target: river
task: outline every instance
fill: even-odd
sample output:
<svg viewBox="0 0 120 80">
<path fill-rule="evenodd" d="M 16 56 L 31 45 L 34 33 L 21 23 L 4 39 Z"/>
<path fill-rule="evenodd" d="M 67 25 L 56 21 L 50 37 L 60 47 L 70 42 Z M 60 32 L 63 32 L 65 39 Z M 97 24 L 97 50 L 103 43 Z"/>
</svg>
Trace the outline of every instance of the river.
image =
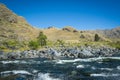
<svg viewBox="0 0 120 80">
<path fill-rule="evenodd" d="M 64 58 L 56 60 L 50 60 L 43 58 L 28 59 L 12 60 L 1 60 L 0 63 L 0 80 L 120 80 L 120 57 L 97 57 L 95 58 L 87 58 L 83 59 L 79 58 Z"/>
</svg>

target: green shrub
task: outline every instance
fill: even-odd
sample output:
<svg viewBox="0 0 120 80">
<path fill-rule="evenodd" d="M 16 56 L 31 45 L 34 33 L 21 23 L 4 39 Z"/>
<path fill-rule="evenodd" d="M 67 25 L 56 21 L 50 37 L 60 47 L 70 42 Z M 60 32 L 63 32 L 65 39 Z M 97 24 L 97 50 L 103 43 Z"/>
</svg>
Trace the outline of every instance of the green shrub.
<svg viewBox="0 0 120 80">
<path fill-rule="evenodd" d="M 14 50 L 17 49 L 19 44 L 18 41 L 14 40 L 11 40 L 3 42 L 3 44 L 6 48 Z"/>
<path fill-rule="evenodd" d="M 2 45 L 1 47 L 0 45 L 0 50 L 6 49 L 6 47 Z"/>
<path fill-rule="evenodd" d="M 38 49 L 39 45 L 40 44 L 36 41 L 30 41 L 29 44 L 30 49 Z"/>
<path fill-rule="evenodd" d="M 60 46 L 64 46 L 65 42 L 62 40 L 57 40 L 58 45 Z"/>
</svg>

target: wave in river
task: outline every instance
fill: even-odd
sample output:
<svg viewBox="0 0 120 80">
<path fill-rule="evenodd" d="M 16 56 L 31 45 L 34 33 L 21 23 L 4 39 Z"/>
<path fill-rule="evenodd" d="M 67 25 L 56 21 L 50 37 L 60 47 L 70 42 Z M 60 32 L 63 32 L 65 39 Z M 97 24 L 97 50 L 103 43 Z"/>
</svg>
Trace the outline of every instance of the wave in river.
<svg viewBox="0 0 120 80">
<path fill-rule="evenodd" d="M 40 61 L 30 60 L 27 61 L 23 60 L 6 60 L 4 61 L 0 61 L 0 63 L 5 64 L 10 64 L 14 63 L 15 64 L 34 64 L 34 63 L 38 64 L 42 63 Z"/>
<path fill-rule="evenodd" d="M 23 70 L 13 70 L 11 71 L 5 71 L 1 72 L 1 75 L 4 76 L 8 76 L 12 74 L 15 75 L 13 74 L 18 74 L 29 75 L 36 76 L 31 73 L 27 71 Z M 51 73 L 44 73 L 46 74 L 40 73 L 36 74 L 39 75 L 32 80 L 59 80 L 61 79 L 51 77 L 50 74 Z M 38 71 L 35 70 L 32 72 L 36 73 Z"/>
<path fill-rule="evenodd" d="M 29 75 L 33 75 L 29 72 L 24 70 L 14 70 L 10 71 L 5 71 L 1 72 L 1 75 L 4 76 L 8 76 L 12 74 L 20 74 Z"/>
<path fill-rule="evenodd" d="M 77 68 L 84 68 L 84 65 L 79 65 L 77 66 L 75 67 Z"/>
<path fill-rule="evenodd" d="M 38 73 L 38 78 L 34 79 L 35 80 L 59 80 L 61 79 L 51 77 L 49 73 L 45 73 L 45 74 L 42 73 Z"/>
<path fill-rule="evenodd" d="M 68 63 L 81 62 L 88 62 L 99 61 L 97 62 L 101 61 L 100 62 L 104 60 L 105 59 L 113 59 L 120 60 L 120 57 L 97 57 L 93 58 L 89 58 L 83 59 L 78 58 L 78 59 L 64 60 L 59 60 L 61 59 L 57 60 L 53 60 L 53 62 L 55 62 L 57 64 L 63 64 Z M 12 63 L 16 64 L 20 63 L 21 64 L 34 64 L 34 63 L 38 64 L 42 63 L 40 61 L 30 60 L 26 61 L 24 60 L 20 61 L 22 60 L 10 60 L 12 61 L 8 60 L 4 60 L 6 61 L 0 61 L 0 63 L 4 64 L 8 64 Z M 45 60 L 47 61 L 43 61 L 46 62 L 52 62 L 48 60 Z"/>
<path fill-rule="evenodd" d="M 114 74 L 104 73 L 100 73 L 98 74 L 90 74 L 90 76 L 99 77 L 113 77 L 120 76 L 120 74 Z"/>
<path fill-rule="evenodd" d="M 54 61 L 58 64 L 70 63 L 71 61 L 71 63 L 74 62 L 86 62 L 99 61 L 103 61 L 105 59 L 113 59 L 120 60 L 120 57 L 95 57 L 97 58 L 92 58 L 80 59 L 67 60 L 56 60 Z"/>
</svg>

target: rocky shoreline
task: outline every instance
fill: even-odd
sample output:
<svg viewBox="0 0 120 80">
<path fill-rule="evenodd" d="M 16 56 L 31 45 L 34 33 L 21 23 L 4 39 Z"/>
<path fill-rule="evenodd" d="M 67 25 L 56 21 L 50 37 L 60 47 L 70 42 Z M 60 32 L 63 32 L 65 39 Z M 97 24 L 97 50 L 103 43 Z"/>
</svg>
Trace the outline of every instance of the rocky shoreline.
<svg viewBox="0 0 120 80">
<path fill-rule="evenodd" d="M 114 48 L 102 47 L 98 48 L 94 48 L 90 46 L 86 47 L 77 47 L 67 48 L 63 47 L 56 49 L 58 48 L 47 48 L 43 50 L 30 50 L 22 51 L 10 52 L 6 53 L 2 51 L 0 51 L 0 59 L 18 59 L 33 58 L 43 58 L 54 59 L 58 59 L 62 57 L 65 58 L 63 57 L 70 58 L 84 58 L 99 57 L 107 57 L 118 56 L 116 57 L 120 56 L 120 50 Z"/>
</svg>

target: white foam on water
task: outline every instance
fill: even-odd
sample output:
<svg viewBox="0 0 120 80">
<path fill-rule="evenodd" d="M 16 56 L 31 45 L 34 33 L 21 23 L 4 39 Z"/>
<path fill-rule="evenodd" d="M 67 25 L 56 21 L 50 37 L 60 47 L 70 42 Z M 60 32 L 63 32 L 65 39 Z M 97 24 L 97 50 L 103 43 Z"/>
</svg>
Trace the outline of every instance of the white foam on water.
<svg viewBox="0 0 120 80">
<path fill-rule="evenodd" d="M 49 73 L 44 73 L 46 74 L 40 73 L 38 73 L 38 78 L 33 80 L 59 80 L 61 79 L 51 77 Z"/>
<path fill-rule="evenodd" d="M 53 60 L 53 62 L 57 63 L 55 64 L 59 64 L 72 63 L 76 61 L 72 60 Z"/>
<path fill-rule="evenodd" d="M 114 69 L 110 68 L 99 68 L 102 70 L 112 71 Z"/>
<path fill-rule="evenodd" d="M 61 64 L 65 63 L 69 63 L 80 62 L 91 62 L 91 61 L 96 59 L 91 59 L 87 58 L 89 59 L 79 59 L 67 60 L 58 60 L 60 61 L 56 60 L 54 61 L 57 63 L 63 63 Z"/>
<path fill-rule="evenodd" d="M 111 59 L 115 59 L 120 60 L 120 57 L 107 57 Z"/>
<path fill-rule="evenodd" d="M 29 63 L 27 61 L 21 60 L 23 61 L 19 60 L 19 63 L 25 64 Z"/>
<path fill-rule="evenodd" d="M 78 58 L 80 59 L 67 60 L 58 60 L 60 61 L 56 60 L 54 61 L 57 63 L 68 63 L 81 62 L 88 62 L 99 61 L 99 62 L 104 60 L 105 59 L 115 59 L 120 60 L 120 57 L 97 57 L 95 58 L 90 58 L 82 59 Z"/>
<path fill-rule="evenodd" d="M 32 73 L 37 73 L 39 71 L 37 70 L 33 70 Z"/>
<path fill-rule="evenodd" d="M 1 74 L 7 74 L 12 72 L 10 71 L 5 71 L 1 72 Z"/>
<path fill-rule="evenodd" d="M 1 61 L 1 63 L 5 64 L 14 63 L 18 63 L 20 62 L 16 60 L 14 61 Z"/>
<path fill-rule="evenodd" d="M 6 64 L 15 63 L 15 64 L 20 63 L 26 64 L 28 62 L 24 61 L 15 60 L 13 61 L 1 61 L 2 64 Z"/>
<path fill-rule="evenodd" d="M 93 66 L 90 68 L 94 70 L 97 68 Z"/>
<path fill-rule="evenodd" d="M 99 62 L 97 63 L 102 64 L 104 62 Z"/>
<path fill-rule="evenodd" d="M 63 64 L 65 63 L 61 60 L 59 60 L 55 63 L 59 64 Z"/>
<path fill-rule="evenodd" d="M 105 73 L 101 73 L 99 74 L 90 74 L 90 76 L 99 77 L 113 77 L 120 76 L 120 74 L 113 74 Z"/>
<path fill-rule="evenodd" d="M 73 65 L 76 65 L 78 63 L 73 63 Z"/>
<path fill-rule="evenodd" d="M 120 70 L 120 66 L 117 66 L 117 69 Z"/>
<path fill-rule="evenodd" d="M 30 61 L 20 60 L 8 61 L 9 60 L 5 61 L 0 61 L 0 63 L 5 64 L 11 64 L 9 63 L 13 64 L 11 63 L 16 64 L 35 64 L 33 63 L 40 64 L 41 62 L 41 61 L 29 60 Z"/>
<path fill-rule="evenodd" d="M 78 58 L 80 59 L 67 60 L 54 60 L 56 63 L 61 64 L 65 63 L 69 63 L 72 62 L 70 63 L 79 62 L 77 61 L 82 62 L 88 62 L 97 61 L 102 61 L 104 59 L 115 59 L 120 60 L 120 57 L 97 57 L 95 58 L 90 58 L 82 59 Z M 0 61 L 0 63 L 6 64 L 13 63 L 17 64 L 18 63 L 27 64 L 28 63 L 32 64 L 33 63 L 40 64 L 42 62 L 38 61 L 33 61 L 35 60 L 31 61 L 17 60 L 12 61 L 6 60 L 8 61 Z M 98 62 L 100 63 L 102 62 Z"/>
<path fill-rule="evenodd" d="M 15 74 L 22 74 L 33 75 L 27 71 L 23 70 L 13 70 L 12 72 Z"/>
<path fill-rule="evenodd" d="M 73 60 L 60 60 L 63 61 L 65 63 L 76 62 Z"/>
<path fill-rule="evenodd" d="M 16 74 L 21 74 L 32 75 L 32 74 L 27 71 L 23 70 L 14 70 L 10 71 L 4 71 L 0 73 L 3 74 L 11 74 L 9 73 Z"/>
<path fill-rule="evenodd" d="M 84 68 L 84 65 L 79 65 L 77 66 L 75 67 L 77 68 Z"/>
</svg>

